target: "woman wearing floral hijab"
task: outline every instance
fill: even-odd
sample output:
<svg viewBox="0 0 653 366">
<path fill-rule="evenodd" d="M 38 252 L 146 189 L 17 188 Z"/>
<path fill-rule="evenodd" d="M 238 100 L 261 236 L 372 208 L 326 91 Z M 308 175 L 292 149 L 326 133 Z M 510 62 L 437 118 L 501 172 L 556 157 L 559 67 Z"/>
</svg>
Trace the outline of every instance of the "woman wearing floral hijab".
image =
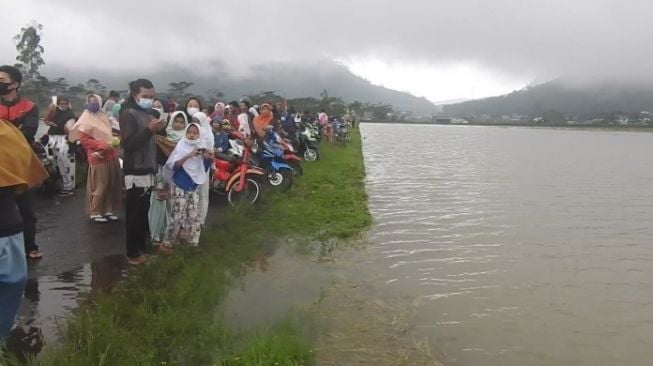
<svg viewBox="0 0 653 366">
<path fill-rule="evenodd" d="M 98 95 L 91 95 L 87 97 L 86 109 L 72 128 L 70 136 L 72 141 L 80 141 L 86 152 L 89 167 L 87 175 L 86 204 L 87 213 L 92 221 L 98 223 L 105 223 L 111 221 L 117 221 L 118 217 L 114 213 L 120 210 L 122 194 L 121 172 L 119 162 L 118 141 L 113 139 L 111 123 L 108 116 L 101 110 L 102 100 Z"/>
</svg>

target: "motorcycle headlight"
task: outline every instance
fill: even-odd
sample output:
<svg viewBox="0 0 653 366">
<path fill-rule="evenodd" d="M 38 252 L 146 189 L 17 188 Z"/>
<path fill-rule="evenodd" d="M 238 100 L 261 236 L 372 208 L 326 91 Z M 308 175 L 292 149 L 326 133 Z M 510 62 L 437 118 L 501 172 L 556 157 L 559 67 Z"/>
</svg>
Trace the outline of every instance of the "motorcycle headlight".
<svg viewBox="0 0 653 366">
<path fill-rule="evenodd" d="M 252 153 L 256 154 L 258 151 L 258 146 L 257 144 L 253 144 L 251 147 L 251 149 Z"/>
</svg>

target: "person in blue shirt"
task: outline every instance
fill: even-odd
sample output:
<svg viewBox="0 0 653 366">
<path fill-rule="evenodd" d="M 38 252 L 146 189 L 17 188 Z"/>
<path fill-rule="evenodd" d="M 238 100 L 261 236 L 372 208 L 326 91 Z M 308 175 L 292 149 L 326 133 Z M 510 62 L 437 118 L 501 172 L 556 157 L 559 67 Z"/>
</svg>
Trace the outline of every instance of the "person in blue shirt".
<svg viewBox="0 0 653 366">
<path fill-rule="evenodd" d="M 211 126 L 213 131 L 214 139 L 214 149 L 216 153 L 226 153 L 229 148 L 229 138 L 227 132 L 223 126 L 227 121 L 216 119 L 211 122 Z"/>
<path fill-rule="evenodd" d="M 230 146 L 229 141 L 229 134 L 231 131 L 231 123 L 227 120 L 212 120 L 212 126 L 214 137 L 214 151 L 216 158 L 223 160 L 232 161 L 234 157 L 229 151 Z"/>
<path fill-rule="evenodd" d="M 171 254 L 174 243 L 183 239 L 191 246 L 198 246 L 201 233 L 201 227 L 199 197 L 199 186 L 205 183 L 208 178 L 207 172 L 212 164 L 210 147 L 205 147 L 200 135 L 200 125 L 191 122 L 186 129 L 185 136 L 177 144 L 164 167 L 164 177 L 172 186 L 172 206 L 171 219 L 163 239 L 163 243 L 159 246 L 159 250 L 165 254 Z M 180 238 L 180 232 L 186 233 L 185 238 Z"/>
</svg>

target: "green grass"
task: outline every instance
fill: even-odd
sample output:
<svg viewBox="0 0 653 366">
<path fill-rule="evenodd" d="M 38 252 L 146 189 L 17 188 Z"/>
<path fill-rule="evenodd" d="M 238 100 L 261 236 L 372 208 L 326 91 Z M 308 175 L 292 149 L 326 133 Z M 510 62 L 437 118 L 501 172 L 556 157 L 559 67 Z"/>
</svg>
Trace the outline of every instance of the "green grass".
<svg viewBox="0 0 653 366">
<path fill-rule="evenodd" d="M 102 365 L 312 365 L 311 332 L 297 321 L 286 320 L 269 329 L 259 330 L 250 334 L 237 334 L 224 325 L 219 307 L 234 279 L 247 271 L 247 264 L 252 261 L 264 242 L 274 238 L 295 237 L 304 240 L 337 238 L 344 239 L 353 237 L 370 225 L 371 220 L 367 207 L 364 186 L 364 171 L 359 134 L 355 129 L 352 135 L 353 141 L 348 147 L 321 145 L 322 160 L 305 164 L 305 175 L 297 181 L 290 192 L 284 194 L 268 190 L 261 205 L 246 211 L 225 210 L 220 212 L 216 225 L 205 233 L 199 250 L 179 250 L 174 256 L 157 259 L 146 266 L 131 271 L 127 280 L 109 293 L 101 294 L 77 311 L 76 317 L 69 322 L 61 345 L 46 352 L 38 364 L 75 366 Z"/>
</svg>

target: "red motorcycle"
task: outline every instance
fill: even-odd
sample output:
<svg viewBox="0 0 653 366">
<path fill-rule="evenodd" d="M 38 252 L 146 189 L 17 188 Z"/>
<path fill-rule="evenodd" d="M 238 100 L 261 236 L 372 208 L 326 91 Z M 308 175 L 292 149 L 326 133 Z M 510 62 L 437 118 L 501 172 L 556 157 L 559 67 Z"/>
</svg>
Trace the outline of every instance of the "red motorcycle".
<svg viewBox="0 0 653 366">
<path fill-rule="evenodd" d="M 256 152 L 258 146 L 247 139 L 239 132 L 232 132 L 230 142 L 231 147 L 230 149 L 233 159 L 229 160 L 221 159 L 218 155 L 214 162 L 214 173 L 212 174 L 211 187 L 212 191 L 225 194 L 231 206 L 235 207 L 245 203 L 251 205 L 255 204 L 260 198 L 262 191 L 262 186 L 261 182 L 265 175 L 265 171 L 250 164 L 251 155 Z"/>
<path fill-rule="evenodd" d="M 283 159 L 292 167 L 295 176 L 303 176 L 302 160 L 297 154 L 293 145 L 290 140 L 283 138 L 280 143 L 283 147 L 284 151 L 283 155 Z"/>
</svg>

